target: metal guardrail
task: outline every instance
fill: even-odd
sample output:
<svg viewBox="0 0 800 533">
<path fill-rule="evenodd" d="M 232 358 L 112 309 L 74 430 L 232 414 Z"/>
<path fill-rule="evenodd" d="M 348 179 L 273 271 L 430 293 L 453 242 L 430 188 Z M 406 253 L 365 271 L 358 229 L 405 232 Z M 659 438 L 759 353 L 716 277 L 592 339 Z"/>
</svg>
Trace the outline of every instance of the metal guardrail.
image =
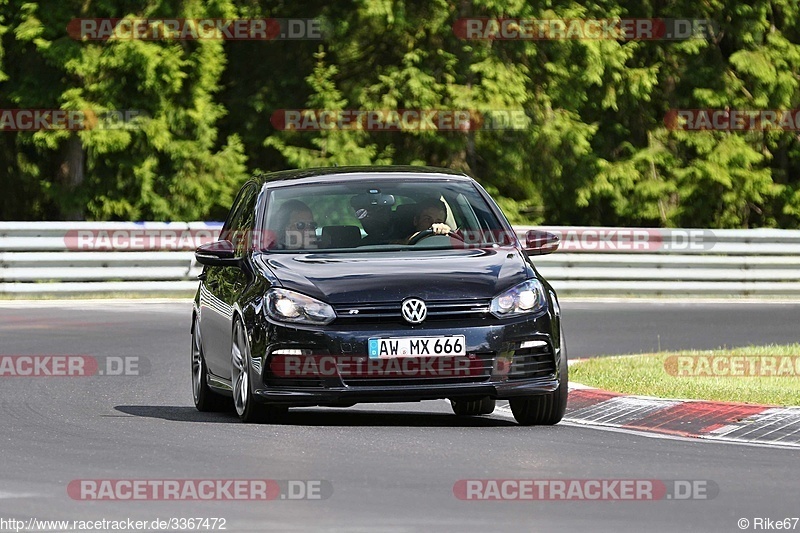
<svg viewBox="0 0 800 533">
<path fill-rule="evenodd" d="M 197 277 L 202 270 L 195 260 L 193 252 L 197 245 L 215 240 L 222 224 L 197 222 L 186 223 L 72 222 L 0 222 L 0 294 L 168 293 L 189 293 L 197 289 Z"/>
<path fill-rule="evenodd" d="M 800 230 L 704 230 L 623 228 L 536 227 L 559 233 L 563 248 L 554 254 L 533 258 L 537 268 L 561 294 L 613 295 L 618 296 L 633 295 L 800 296 Z M 190 293 L 197 288 L 196 276 L 202 271 L 194 259 L 193 249 L 198 245 L 216 239 L 221 224 L 196 222 L 188 223 L 0 222 L 0 294 L 153 293 Z M 516 231 L 523 240 L 529 227 L 516 227 Z"/>
<path fill-rule="evenodd" d="M 624 295 L 800 296 L 800 230 L 761 229 L 727 230 L 613 228 L 536 227 L 557 233 L 562 237 L 562 247 L 557 253 L 533 259 L 537 268 L 561 294 Z M 526 231 L 534 227 L 516 227 L 517 234 L 523 239 Z M 613 232 L 622 233 L 622 238 L 602 240 Z"/>
</svg>

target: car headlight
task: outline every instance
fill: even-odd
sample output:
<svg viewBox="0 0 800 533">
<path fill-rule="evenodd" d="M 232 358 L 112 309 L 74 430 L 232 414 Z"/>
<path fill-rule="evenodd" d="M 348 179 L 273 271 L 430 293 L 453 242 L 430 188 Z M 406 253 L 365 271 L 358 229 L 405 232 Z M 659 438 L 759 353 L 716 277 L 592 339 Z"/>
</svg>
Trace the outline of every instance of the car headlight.
<svg viewBox="0 0 800 533">
<path fill-rule="evenodd" d="M 265 309 L 268 316 L 276 321 L 321 325 L 328 324 L 336 318 L 335 312 L 331 306 L 314 298 L 286 289 L 274 288 L 267 291 Z"/>
<path fill-rule="evenodd" d="M 505 291 L 494 298 L 491 303 L 490 310 L 496 317 L 506 317 L 535 312 L 543 309 L 546 305 L 546 300 L 543 286 L 538 279 L 531 279 L 517 285 Z"/>
</svg>

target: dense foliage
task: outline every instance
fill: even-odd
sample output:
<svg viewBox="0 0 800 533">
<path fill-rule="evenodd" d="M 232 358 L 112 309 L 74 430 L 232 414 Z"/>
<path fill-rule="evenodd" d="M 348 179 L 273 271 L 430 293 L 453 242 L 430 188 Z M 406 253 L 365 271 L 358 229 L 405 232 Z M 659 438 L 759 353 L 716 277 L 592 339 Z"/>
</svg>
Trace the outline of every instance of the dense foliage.
<svg viewBox="0 0 800 533">
<path fill-rule="evenodd" d="M 797 131 L 685 131 L 668 129 L 664 120 L 671 109 L 792 109 L 800 106 L 800 8 L 795 0 L 660 0 L 575 2 L 570 0 L 368 0 L 295 2 L 243 0 L 0 0 L 0 109 L 136 110 L 140 115 L 129 128 L 0 133 L 0 220 L 94 219 L 173 220 L 220 219 L 238 186 L 253 172 L 338 164 L 423 164 L 465 169 L 496 195 L 513 222 L 704 227 L 800 227 L 800 145 Z M 456 21 L 465 17 L 571 18 L 652 17 L 714 20 L 719 30 L 713 38 L 678 41 L 630 40 L 464 40 L 452 29 Z M 322 40 L 229 41 L 143 40 L 83 41 L 71 38 L 66 29 L 72 18 L 185 18 L 238 17 L 317 18 L 325 31 Z M 524 110 L 528 123 L 521 129 L 461 131 L 278 131 L 270 120 L 276 109 L 413 109 Z"/>
</svg>

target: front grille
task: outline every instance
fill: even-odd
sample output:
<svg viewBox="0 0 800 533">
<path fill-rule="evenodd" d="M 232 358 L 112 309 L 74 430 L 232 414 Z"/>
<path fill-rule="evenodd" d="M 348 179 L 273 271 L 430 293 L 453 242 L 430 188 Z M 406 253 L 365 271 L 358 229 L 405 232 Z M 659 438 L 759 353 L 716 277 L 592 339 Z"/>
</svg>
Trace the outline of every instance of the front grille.
<svg viewBox="0 0 800 533">
<path fill-rule="evenodd" d="M 546 377 L 555 374 L 555 363 L 553 351 L 548 343 L 547 345 L 530 348 L 516 350 L 513 355 L 512 363 L 508 375 L 508 380 Z"/>
<path fill-rule="evenodd" d="M 346 304 L 334 306 L 337 316 L 336 323 L 365 323 L 404 322 L 401 313 L 401 302 L 390 302 L 392 303 Z M 426 321 L 485 318 L 489 316 L 490 300 L 486 299 L 479 300 L 443 301 L 426 301 L 427 311 Z"/>
</svg>

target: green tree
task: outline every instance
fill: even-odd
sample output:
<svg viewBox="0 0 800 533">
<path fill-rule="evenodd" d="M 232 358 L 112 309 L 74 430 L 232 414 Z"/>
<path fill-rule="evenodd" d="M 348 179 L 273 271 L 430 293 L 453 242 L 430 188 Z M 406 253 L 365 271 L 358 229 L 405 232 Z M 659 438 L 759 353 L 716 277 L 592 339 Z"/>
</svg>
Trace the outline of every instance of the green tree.
<svg viewBox="0 0 800 533">
<path fill-rule="evenodd" d="M 18 154 L 11 166 L 13 180 L 23 190 L 37 191 L 32 198 L 42 206 L 26 205 L 24 217 L 112 219 L 150 219 L 163 220 L 220 217 L 231 200 L 234 188 L 246 178 L 246 160 L 239 137 L 232 135 L 220 143 L 216 124 L 226 110 L 215 100 L 226 59 L 221 41 L 176 42 L 170 41 L 116 40 L 105 42 L 71 40 L 65 30 L 72 17 L 128 16 L 133 17 L 212 17 L 233 13 L 227 1 L 206 5 L 194 1 L 175 9 L 158 2 L 128 12 L 128 2 L 110 0 L 92 4 L 70 1 L 44 7 L 37 2 L 3 6 L 10 28 L 11 39 L 4 39 L 8 62 L 16 68 L 2 84 L 3 108 L 86 110 L 99 115 L 113 110 L 132 111 L 139 117 L 122 128 L 96 127 L 79 131 L 56 130 L 11 134 Z"/>
</svg>

